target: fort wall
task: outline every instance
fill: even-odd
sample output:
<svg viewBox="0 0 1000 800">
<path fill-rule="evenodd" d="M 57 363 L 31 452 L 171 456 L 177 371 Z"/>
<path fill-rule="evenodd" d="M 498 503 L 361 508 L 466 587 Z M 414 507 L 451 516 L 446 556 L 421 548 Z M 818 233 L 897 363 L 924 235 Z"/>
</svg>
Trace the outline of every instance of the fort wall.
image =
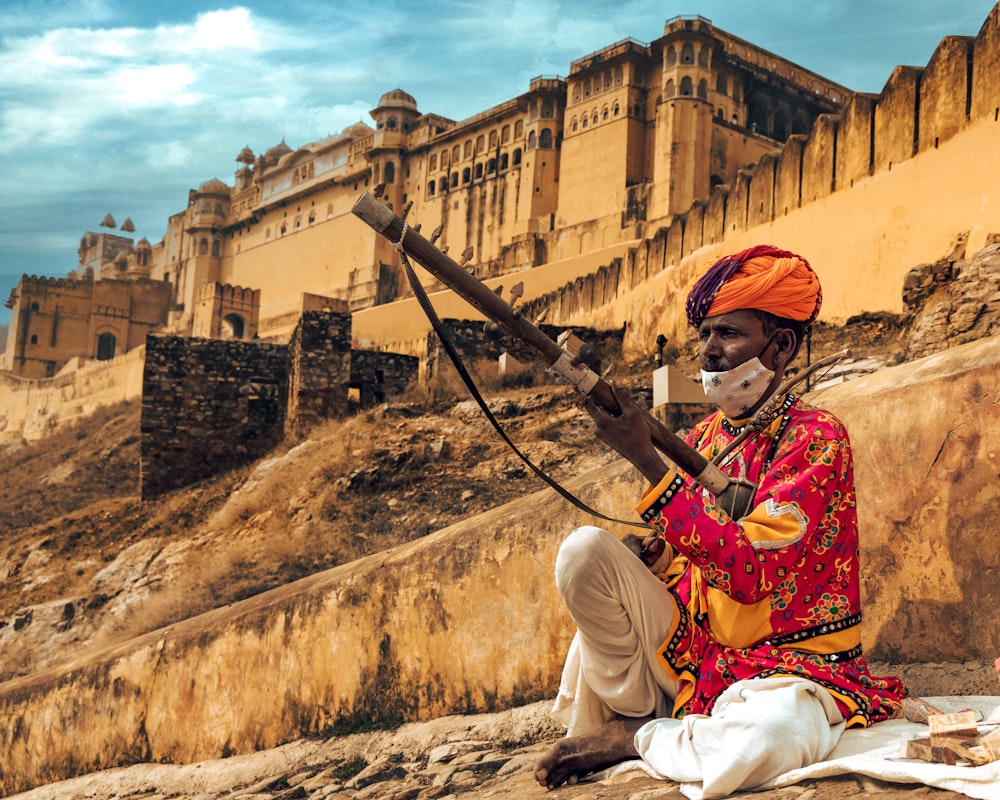
<svg viewBox="0 0 1000 800">
<path fill-rule="evenodd" d="M 281 345 L 162 336 L 148 337 L 143 382 L 140 484 L 144 500 L 263 456 L 282 439 L 288 391 L 287 347 Z"/>
<path fill-rule="evenodd" d="M 143 346 L 108 361 L 96 361 L 80 364 L 74 359 L 60 375 L 45 379 L 24 379 L 0 370 L 0 408 L 2 412 L 0 439 L 21 438 L 31 441 L 43 438 L 56 427 L 89 415 L 98 407 L 140 398 L 142 394 L 142 381 L 145 353 Z"/>
</svg>

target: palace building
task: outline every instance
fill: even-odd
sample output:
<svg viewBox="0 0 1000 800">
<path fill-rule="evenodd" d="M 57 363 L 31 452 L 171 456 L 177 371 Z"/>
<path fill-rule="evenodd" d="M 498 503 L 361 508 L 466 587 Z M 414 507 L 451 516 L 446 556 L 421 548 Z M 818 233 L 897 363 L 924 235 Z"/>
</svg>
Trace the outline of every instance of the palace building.
<svg viewBox="0 0 1000 800">
<path fill-rule="evenodd" d="M 248 146 L 239 152 L 232 186 L 214 177 L 189 192 L 186 206 L 168 219 L 163 240 L 155 244 L 111 233 L 86 233 L 81 242 L 78 268 L 64 279 L 23 278 L 7 303 L 13 314 L 1 368 L 28 378 L 52 376 L 73 360 L 107 359 L 141 345 L 150 330 L 212 338 L 284 340 L 303 312 L 324 309 L 356 311 L 409 295 L 390 245 L 350 213 L 359 193 L 384 183 L 384 199 L 428 231 L 441 224 L 451 254 L 473 248 L 472 264 L 482 279 L 526 270 L 572 254 L 604 251 L 637 241 L 708 196 L 714 186 L 732 184 L 740 170 L 781 149 L 790 135 L 808 132 L 819 115 L 841 111 L 851 91 L 719 29 L 702 17 L 677 17 L 666 21 L 662 35 L 650 44 L 627 38 L 570 63 L 567 77 L 538 76 L 525 93 L 459 122 L 419 110 L 417 100 L 401 89 L 386 92 L 371 112 L 371 125 L 360 121 L 336 135 L 294 148 L 283 141 L 256 155 Z"/>
</svg>

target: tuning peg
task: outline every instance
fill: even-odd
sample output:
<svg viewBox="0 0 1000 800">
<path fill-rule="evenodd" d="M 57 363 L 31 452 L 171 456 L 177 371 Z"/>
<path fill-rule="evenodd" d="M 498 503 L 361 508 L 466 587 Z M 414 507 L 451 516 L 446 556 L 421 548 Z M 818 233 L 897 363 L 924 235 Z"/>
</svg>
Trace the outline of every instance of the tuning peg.
<svg viewBox="0 0 1000 800">
<path fill-rule="evenodd" d="M 442 254 L 446 254 L 448 252 L 449 248 L 449 246 L 447 245 L 442 248 L 441 249 Z"/>
<path fill-rule="evenodd" d="M 433 231 L 429 240 L 430 244 L 434 244 L 443 232 L 443 225 L 439 225 Z"/>
<path fill-rule="evenodd" d="M 502 297 L 503 287 L 502 283 L 494 289 L 494 293 L 499 297 Z"/>
<path fill-rule="evenodd" d="M 473 247 L 468 247 L 462 254 L 459 264 L 463 267 L 473 257 L 474 251 Z"/>
<path fill-rule="evenodd" d="M 413 203 L 412 200 L 407 202 L 402 211 L 399 217 L 404 220 L 412 207 Z"/>
<path fill-rule="evenodd" d="M 385 183 L 378 183 L 374 188 L 371 193 L 378 199 L 383 195 L 386 185 Z"/>
<path fill-rule="evenodd" d="M 537 326 L 542 324 L 547 317 L 548 309 L 544 308 L 536 317 L 533 324 Z"/>
<path fill-rule="evenodd" d="M 421 229 L 421 223 L 418 223 L 412 227 L 412 230 L 417 233 L 419 233 Z"/>
</svg>

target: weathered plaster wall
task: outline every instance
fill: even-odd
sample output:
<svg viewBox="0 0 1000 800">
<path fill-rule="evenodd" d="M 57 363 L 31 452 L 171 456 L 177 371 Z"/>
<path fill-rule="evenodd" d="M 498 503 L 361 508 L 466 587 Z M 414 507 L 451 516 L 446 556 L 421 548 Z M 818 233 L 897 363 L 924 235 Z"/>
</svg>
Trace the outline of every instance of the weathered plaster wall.
<svg viewBox="0 0 1000 800">
<path fill-rule="evenodd" d="M 0 438 L 22 438 L 33 441 L 46 435 L 55 427 L 91 413 L 98 407 L 141 397 L 145 348 L 141 347 L 108 361 L 93 361 L 78 367 L 73 361 L 64 373 L 48 379 L 23 379 L 0 371 Z"/>
<path fill-rule="evenodd" d="M 553 587 L 552 572 L 557 543 L 575 525 L 594 522 L 545 490 L 401 547 L 317 575 L 122 644 L 91 659 L 0 685 L 0 752 L 5 753 L 0 789 L 5 794 L 73 775 L 138 760 L 184 762 L 252 751 L 305 735 L 329 733 L 340 723 L 427 719 L 444 713 L 494 709 L 553 696 L 572 628 Z M 992 337 L 826 390 L 815 399 L 838 413 L 848 425 L 854 447 L 861 514 L 866 621 L 863 642 L 870 657 L 911 661 L 991 659 L 999 646 L 1000 560 L 989 510 L 1000 500 L 1000 460 L 992 443 L 1000 436 L 1000 338 Z M 569 488 L 599 510 L 631 518 L 629 511 L 642 488 L 635 471 L 619 463 L 570 483 Z"/>
</svg>

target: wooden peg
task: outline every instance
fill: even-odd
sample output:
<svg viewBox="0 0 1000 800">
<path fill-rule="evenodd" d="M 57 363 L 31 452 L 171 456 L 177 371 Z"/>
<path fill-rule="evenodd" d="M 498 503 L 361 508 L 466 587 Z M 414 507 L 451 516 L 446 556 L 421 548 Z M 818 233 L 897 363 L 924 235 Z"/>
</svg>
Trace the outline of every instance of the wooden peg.
<svg viewBox="0 0 1000 800">
<path fill-rule="evenodd" d="M 460 261 L 460 266 L 463 266 L 470 261 L 474 254 L 474 250 L 472 247 L 468 247 L 462 254 Z"/>
<path fill-rule="evenodd" d="M 443 232 L 443 225 L 440 225 L 435 228 L 430 237 L 429 243 L 433 245 L 441 235 Z"/>
<path fill-rule="evenodd" d="M 399 217 L 404 220 L 408 214 L 413 204 L 413 200 L 407 202 L 402 211 Z"/>
</svg>

